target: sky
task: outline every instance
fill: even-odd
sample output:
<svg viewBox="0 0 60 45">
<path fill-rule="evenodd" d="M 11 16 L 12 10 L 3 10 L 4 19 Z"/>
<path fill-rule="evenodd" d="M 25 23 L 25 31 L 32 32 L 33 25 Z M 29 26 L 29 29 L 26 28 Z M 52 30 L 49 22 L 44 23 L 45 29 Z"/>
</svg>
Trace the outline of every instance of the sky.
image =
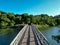
<svg viewBox="0 0 60 45">
<path fill-rule="evenodd" d="M 12 12 L 16 14 L 21 14 L 26 13 L 35 15 L 40 14 L 44 14 L 53 15 L 51 16 L 59 15 L 60 13 L 60 0 L 0 0 L 0 10 L 4 11 L 5 12 Z"/>
</svg>

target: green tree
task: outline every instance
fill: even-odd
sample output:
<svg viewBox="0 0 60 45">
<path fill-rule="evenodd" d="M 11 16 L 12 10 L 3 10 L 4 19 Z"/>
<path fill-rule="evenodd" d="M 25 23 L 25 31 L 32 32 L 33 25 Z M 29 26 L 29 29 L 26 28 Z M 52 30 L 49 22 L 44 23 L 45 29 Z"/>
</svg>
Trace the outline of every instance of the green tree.
<svg viewBox="0 0 60 45">
<path fill-rule="evenodd" d="M 1 21 L 0 24 L 0 28 L 4 28 L 7 27 L 8 23 L 3 21 Z"/>
<path fill-rule="evenodd" d="M 7 16 L 10 20 L 15 20 L 15 17 L 13 13 L 8 13 Z"/>
<path fill-rule="evenodd" d="M 12 20 L 9 24 L 10 26 L 14 26 L 15 22 Z"/>
<path fill-rule="evenodd" d="M 16 24 L 21 24 L 22 22 L 22 17 L 20 16 L 16 16 L 15 20 Z"/>
</svg>

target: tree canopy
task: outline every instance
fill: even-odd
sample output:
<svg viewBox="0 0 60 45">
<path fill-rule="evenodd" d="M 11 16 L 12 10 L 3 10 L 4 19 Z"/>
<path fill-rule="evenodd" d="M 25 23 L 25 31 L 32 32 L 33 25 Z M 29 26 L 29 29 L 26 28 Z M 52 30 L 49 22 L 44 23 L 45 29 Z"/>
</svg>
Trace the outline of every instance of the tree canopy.
<svg viewBox="0 0 60 45">
<path fill-rule="evenodd" d="M 28 13 L 20 14 L 8 13 L 1 11 L 0 12 L 0 28 L 10 26 L 14 26 L 16 24 L 24 24 L 22 23 L 26 24 L 30 23 L 37 24 L 41 24 L 39 25 L 46 24 L 50 26 L 53 26 L 60 25 L 60 15 L 56 16 L 52 17 L 54 16 L 48 16 L 48 14 L 44 14 L 36 15 L 29 15 Z"/>
</svg>

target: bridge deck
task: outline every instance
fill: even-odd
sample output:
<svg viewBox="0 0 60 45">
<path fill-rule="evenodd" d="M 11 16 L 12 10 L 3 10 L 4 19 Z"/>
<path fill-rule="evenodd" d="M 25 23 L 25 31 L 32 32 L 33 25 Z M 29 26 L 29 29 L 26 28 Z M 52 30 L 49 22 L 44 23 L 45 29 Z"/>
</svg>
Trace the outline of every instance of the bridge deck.
<svg viewBox="0 0 60 45">
<path fill-rule="evenodd" d="M 23 39 L 21 44 L 19 45 L 35 45 L 34 35 L 33 34 L 32 27 L 30 26 L 29 25 L 26 31 Z"/>
<path fill-rule="evenodd" d="M 11 43 L 10 45 L 50 45 L 44 35 L 33 25 L 25 25 L 24 27 L 17 35 Z"/>
</svg>

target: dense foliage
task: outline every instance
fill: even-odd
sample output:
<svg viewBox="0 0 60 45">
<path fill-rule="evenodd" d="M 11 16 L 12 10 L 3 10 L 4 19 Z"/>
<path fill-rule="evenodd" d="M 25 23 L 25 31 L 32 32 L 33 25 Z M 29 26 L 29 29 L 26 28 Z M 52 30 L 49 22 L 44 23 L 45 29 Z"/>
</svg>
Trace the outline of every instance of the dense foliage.
<svg viewBox="0 0 60 45">
<path fill-rule="evenodd" d="M 0 28 L 4 28 L 8 26 L 14 26 L 16 24 L 24 24 L 31 23 L 38 24 L 43 25 L 41 24 L 46 25 L 44 24 L 51 26 L 53 26 L 60 25 L 60 16 L 59 15 L 54 17 L 53 16 L 49 16 L 46 14 L 34 15 L 28 15 L 27 13 L 21 14 L 8 13 L 1 11 L 0 12 Z"/>
</svg>

